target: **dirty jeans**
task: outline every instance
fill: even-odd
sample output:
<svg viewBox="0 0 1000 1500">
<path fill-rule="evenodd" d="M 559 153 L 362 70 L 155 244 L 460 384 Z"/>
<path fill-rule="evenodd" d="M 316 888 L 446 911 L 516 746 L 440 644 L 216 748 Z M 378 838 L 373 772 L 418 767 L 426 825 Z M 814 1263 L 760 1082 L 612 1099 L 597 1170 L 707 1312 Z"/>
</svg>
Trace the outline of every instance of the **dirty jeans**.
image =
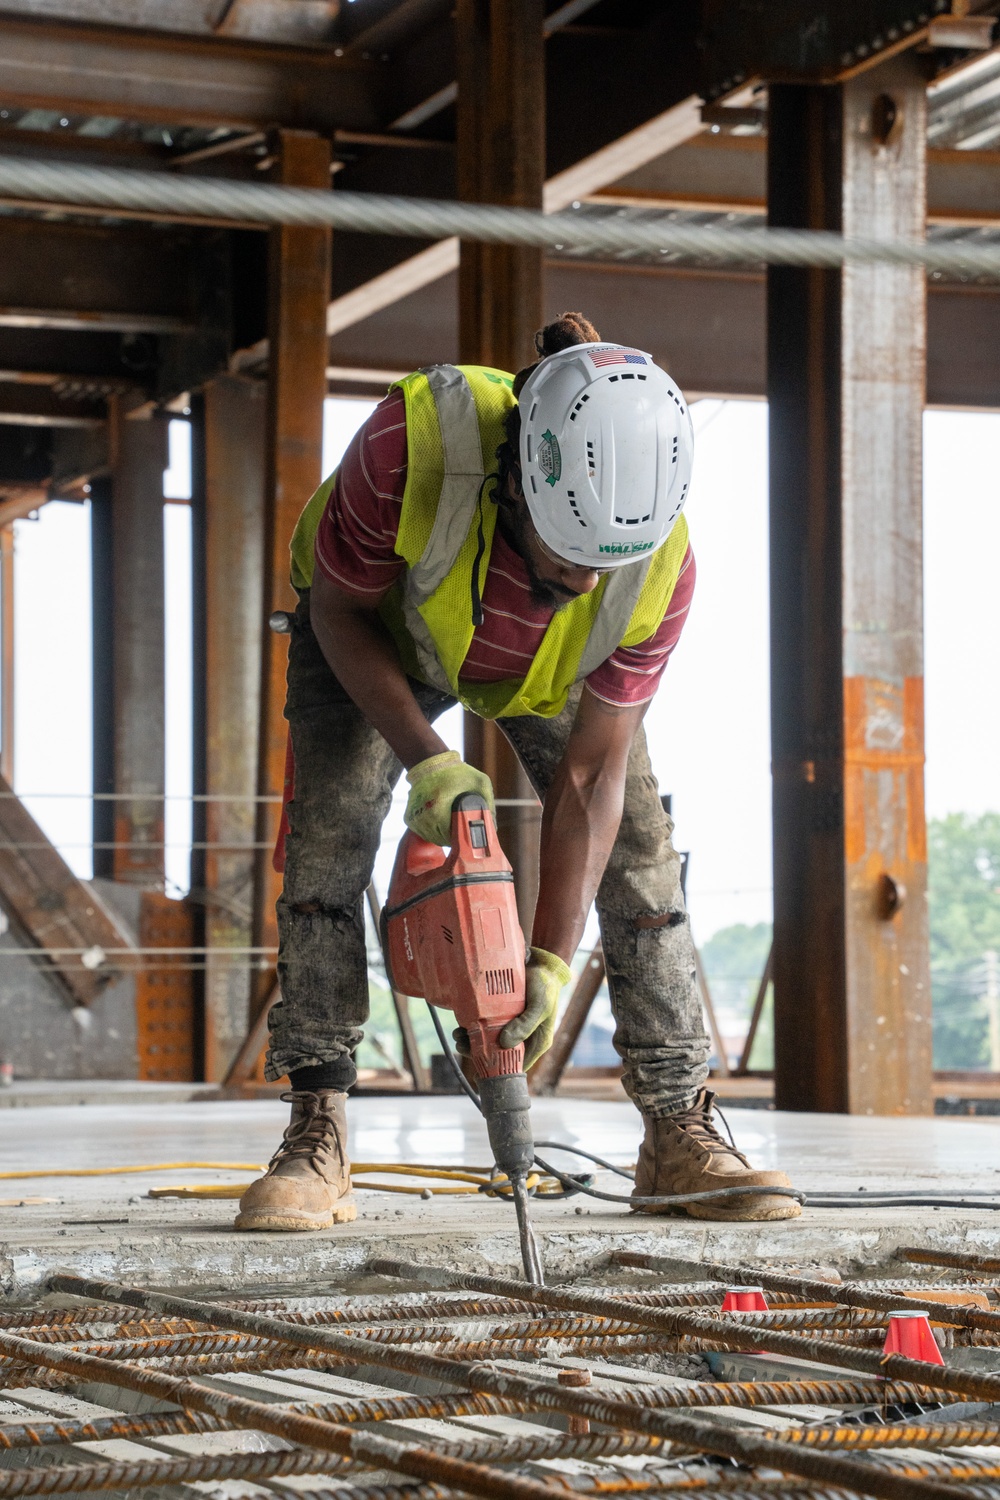
<svg viewBox="0 0 1000 1500">
<path fill-rule="evenodd" d="M 369 1007 L 364 898 L 401 764 L 340 685 L 324 659 L 309 624 L 307 593 L 298 607 L 291 639 L 286 708 L 295 754 L 295 789 L 290 806 L 283 893 L 278 902 L 280 1002 L 271 1011 L 267 1077 L 273 1081 L 296 1068 L 338 1063 L 338 1086 L 346 1089 L 356 1080 L 353 1055 L 361 1041 Z M 707 1075 L 708 1045 L 695 978 L 692 939 L 680 885 L 680 861 L 671 844 L 672 824 L 660 802 L 641 727 L 629 756 L 622 823 L 596 899 L 625 1089 L 643 1114 L 653 1118 L 688 1108 Z M 498 721 L 543 800 L 563 752 L 580 694 L 577 688 L 563 713 L 552 719 L 528 716 Z M 451 697 L 416 681 L 410 684 L 429 722 L 454 704 Z"/>
</svg>

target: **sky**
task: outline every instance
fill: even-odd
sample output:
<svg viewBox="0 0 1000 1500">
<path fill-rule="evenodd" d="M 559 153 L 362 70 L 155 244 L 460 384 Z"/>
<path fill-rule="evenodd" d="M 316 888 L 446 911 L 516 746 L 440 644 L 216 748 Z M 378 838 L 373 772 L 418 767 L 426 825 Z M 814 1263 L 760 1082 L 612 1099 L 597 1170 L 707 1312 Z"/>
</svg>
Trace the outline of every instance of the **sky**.
<svg viewBox="0 0 1000 1500">
<path fill-rule="evenodd" d="M 695 402 L 696 461 L 687 512 L 698 566 L 698 583 L 688 624 L 645 721 L 652 759 L 662 789 L 673 795 L 677 847 L 690 852 L 689 899 L 696 938 L 701 943 L 724 925 L 770 919 L 771 899 L 768 661 L 767 408 L 759 401 Z M 1000 538 L 1000 414 L 933 411 L 925 417 L 925 563 L 928 816 L 1000 809 L 1000 627 L 995 600 Z M 79 874 L 89 875 L 90 698 L 89 515 L 88 506 L 55 502 L 15 528 L 15 786 Z M 185 889 L 190 783 L 190 524 L 185 505 L 166 505 L 164 532 L 167 580 L 168 878 L 177 892 Z M 328 472 L 374 403 L 342 400 L 327 402 L 324 466 Z M 182 500 L 189 494 L 187 423 L 173 422 L 165 494 Z M 402 823 L 401 793 L 386 825 L 375 881 L 384 893 Z M 438 723 L 446 740 L 461 749 L 461 717 L 457 710 Z"/>
</svg>

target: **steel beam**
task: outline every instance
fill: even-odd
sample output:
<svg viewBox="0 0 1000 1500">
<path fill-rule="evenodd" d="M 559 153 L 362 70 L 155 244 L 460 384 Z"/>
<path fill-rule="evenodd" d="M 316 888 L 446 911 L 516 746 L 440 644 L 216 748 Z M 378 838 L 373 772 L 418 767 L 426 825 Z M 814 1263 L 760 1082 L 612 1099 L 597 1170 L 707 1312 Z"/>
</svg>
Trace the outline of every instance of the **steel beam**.
<svg viewBox="0 0 1000 1500">
<path fill-rule="evenodd" d="M 236 0 L 230 5 L 205 5 L 203 0 L 178 0 L 166 7 L 157 0 L 55 0 L 7 0 L 7 12 L 31 19 L 81 22 L 183 34 L 210 38 L 215 35 L 240 36 L 287 45 L 306 45 L 328 42 L 339 7 L 338 0 L 310 0 L 293 6 L 275 5 L 267 0 Z"/>
<path fill-rule="evenodd" d="M 263 615 L 264 489 L 267 392 L 265 384 L 234 376 L 222 376 L 206 385 L 204 396 L 205 496 L 204 576 L 205 702 L 204 790 L 208 798 L 204 819 L 205 843 L 203 889 L 205 942 L 208 949 L 205 976 L 204 1074 L 206 1081 L 222 1081 L 248 1027 L 249 965 L 226 954 L 226 948 L 245 948 L 251 941 L 254 857 L 245 847 L 254 841 Z"/>
<path fill-rule="evenodd" d="M 459 0 L 456 16 L 458 79 L 458 191 L 463 200 L 541 208 L 544 188 L 545 120 L 543 0 Z M 516 371 L 535 359 L 533 337 L 542 320 L 544 256 L 539 248 L 462 243 L 459 273 L 459 351 L 461 360 Z M 514 869 L 520 918 L 525 932 L 530 933 L 537 892 L 540 814 L 533 806 L 498 808 L 498 836 Z M 491 776 L 497 797 L 527 801 L 535 796 L 517 756 L 495 724 L 467 713 L 465 717 L 465 756 Z M 494 455 L 486 454 L 483 463 L 491 467 Z"/>
<path fill-rule="evenodd" d="M 922 273 L 901 267 L 849 267 L 843 272 L 773 268 L 767 273 L 771 479 L 772 754 L 774 778 L 774 961 L 777 1107 L 879 1114 L 919 1114 L 931 1111 L 931 1033 L 923 782 L 921 424 L 924 401 L 925 299 Z M 918 240 L 925 223 L 925 82 L 917 59 L 904 55 L 835 88 L 783 84 L 772 88 L 769 146 L 770 223 Z"/>
<path fill-rule="evenodd" d="M 56 428 L 81 428 L 102 426 L 107 416 L 104 400 L 64 394 L 46 385 L 0 381 L 0 424 L 21 426 L 32 425 Z"/>
<path fill-rule="evenodd" d="M 0 224 L 0 327 L 9 328 L 168 333 L 189 330 L 195 322 L 197 267 L 194 256 L 203 237 L 198 229 L 135 222 L 117 224 L 112 228 L 85 220 L 54 223 L 34 218 L 4 218 Z M 148 275 L 151 262 L 158 269 L 155 278 Z"/>
<path fill-rule="evenodd" d="M 158 889 L 163 885 L 164 859 L 165 723 L 163 498 L 162 475 L 167 463 L 166 423 L 159 420 L 128 420 L 118 398 L 112 398 L 112 503 L 113 550 L 114 790 L 122 799 L 115 802 L 113 879 Z"/>
<path fill-rule="evenodd" d="M 0 19 L 0 95 L 8 108 L 53 109 L 72 115 L 114 117 L 158 123 L 256 129 L 278 125 L 331 132 L 334 128 L 377 129 L 383 122 L 372 96 L 380 65 L 360 58 L 337 58 L 330 49 L 284 48 L 220 37 L 199 38 L 104 26 L 40 22 L 7 15 Z"/>
<path fill-rule="evenodd" d="M 613 202 L 656 209 L 703 210 L 707 212 L 766 213 L 767 175 L 767 136 L 715 135 L 705 131 L 622 175 L 590 195 L 600 202 Z M 1000 218 L 1000 151 L 928 149 L 927 155 L 927 223 L 992 227 Z"/>
<path fill-rule="evenodd" d="M 326 388 L 325 314 L 330 282 L 331 238 L 328 230 L 282 227 L 271 231 L 269 286 L 269 367 L 267 437 L 267 470 L 264 527 L 262 621 L 274 611 L 294 608 L 295 598 L 289 579 L 288 547 L 298 514 L 321 480 L 323 413 Z M 257 791 L 262 796 L 280 795 L 283 786 L 287 733 L 283 715 L 288 637 L 264 630 L 262 653 Z M 257 814 L 257 839 L 268 847 L 257 852 L 254 893 L 254 943 L 269 948 L 277 942 L 274 905 L 280 886 L 269 856 L 278 828 L 278 808 L 261 801 Z M 280 132 L 278 170 L 282 183 L 318 188 L 329 184 L 329 142 L 304 132 Z M 273 980 L 262 974 L 251 1001 L 251 1021 L 266 1000 Z"/>
<path fill-rule="evenodd" d="M 766 393 L 766 287 L 762 273 L 549 262 L 546 268 L 546 317 L 566 307 L 582 308 L 605 336 L 649 349 L 693 399 L 701 395 L 763 398 Z M 928 405 L 986 409 L 1000 409 L 1000 372 L 995 355 L 1000 341 L 1000 286 L 931 283 L 929 287 L 927 397 Z M 364 368 L 405 370 L 433 361 L 453 361 L 458 358 L 457 287 L 451 276 L 342 332 L 331 342 L 331 358 L 357 378 Z"/>
</svg>

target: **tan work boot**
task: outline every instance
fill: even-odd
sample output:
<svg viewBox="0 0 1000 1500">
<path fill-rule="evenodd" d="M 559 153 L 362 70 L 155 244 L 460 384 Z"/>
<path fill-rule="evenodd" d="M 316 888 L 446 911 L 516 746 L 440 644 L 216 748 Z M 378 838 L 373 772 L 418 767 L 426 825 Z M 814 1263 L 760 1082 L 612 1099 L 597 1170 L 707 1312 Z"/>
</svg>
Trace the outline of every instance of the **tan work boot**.
<svg viewBox="0 0 1000 1500">
<path fill-rule="evenodd" d="M 645 1133 L 636 1170 L 633 1198 L 688 1194 L 735 1187 L 791 1187 L 788 1177 L 779 1171 L 754 1171 L 742 1153 L 720 1135 L 712 1120 L 715 1094 L 702 1089 L 690 1109 L 664 1117 L 645 1119 Z M 671 1206 L 635 1205 L 634 1211 L 658 1214 L 683 1213 L 702 1219 L 748 1221 L 792 1219 L 801 1213 L 801 1205 L 792 1197 L 755 1193 Z"/>
<path fill-rule="evenodd" d="M 290 1123 L 265 1175 L 251 1184 L 240 1200 L 240 1211 L 234 1223 L 238 1230 L 298 1231 L 323 1229 L 356 1219 L 356 1205 L 352 1196 L 344 1093 L 324 1090 L 316 1092 L 295 1091 L 280 1096 L 292 1105 Z"/>
</svg>

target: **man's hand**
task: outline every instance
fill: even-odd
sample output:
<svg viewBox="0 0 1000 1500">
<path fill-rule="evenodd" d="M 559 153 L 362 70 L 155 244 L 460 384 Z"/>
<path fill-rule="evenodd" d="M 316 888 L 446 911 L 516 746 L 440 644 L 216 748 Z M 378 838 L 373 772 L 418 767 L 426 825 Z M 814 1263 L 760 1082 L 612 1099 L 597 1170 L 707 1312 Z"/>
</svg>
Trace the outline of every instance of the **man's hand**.
<svg viewBox="0 0 1000 1500">
<path fill-rule="evenodd" d="M 525 1042 L 524 1064 L 525 1073 L 551 1047 L 554 1035 L 557 1006 L 561 990 L 571 977 L 570 967 L 558 956 L 538 947 L 531 947 L 526 968 L 526 1003 L 523 1012 L 508 1023 L 500 1033 L 497 1044 L 502 1048 L 511 1049 Z"/>
<path fill-rule="evenodd" d="M 510 1021 L 499 1034 L 498 1045 L 506 1050 L 525 1042 L 524 1067 L 525 1072 L 551 1047 L 554 1035 L 556 1011 L 560 992 L 571 977 L 571 970 L 558 956 L 533 946 L 529 951 L 525 974 L 526 988 L 526 1004 L 521 1014 Z M 456 1028 L 453 1033 L 456 1052 L 465 1058 L 472 1054 L 467 1030 Z"/>
<path fill-rule="evenodd" d="M 492 782 L 486 774 L 465 763 L 455 750 L 440 753 L 420 761 L 406 773 L 411 787 L 404 818 L 407 827 L 424 840 L 443 846 L 451 843 L 451 818 L 453 802 L 460 796 L 471 792 L 480 796 L 488 803 L 491 813 L 495 811 Z"/>
</svg>

